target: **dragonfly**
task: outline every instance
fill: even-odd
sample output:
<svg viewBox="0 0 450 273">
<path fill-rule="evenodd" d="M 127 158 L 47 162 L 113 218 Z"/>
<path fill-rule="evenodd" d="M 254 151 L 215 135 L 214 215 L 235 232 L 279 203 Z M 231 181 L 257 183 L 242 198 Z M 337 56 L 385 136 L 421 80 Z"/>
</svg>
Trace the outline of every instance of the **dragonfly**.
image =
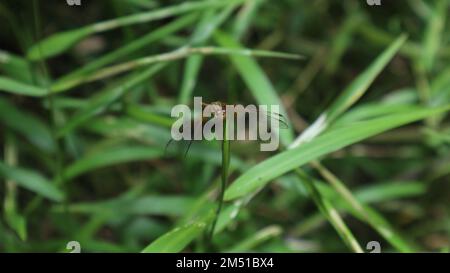
<svg viewBox="0 0 450 273">
<path fill-rule="evenodd" d="M 223 102 L 219 101 L 215 101 L 210 103 L 206 103 L 202 102 L 202 113 L 209 105 L 211 112 L 211 117 L 202 116 L 191 120 L 192 135 L 190 140 L 185 140 L 175 141 L 174 139 L 170 139 L 167 143 L 164 150 L 166 154 L 170 145 L 174 142 L 183 142 L 188 141 L 187 148 L 184 153 L 185 158 L 194 140 L 193 134 L 199 127 L 203 128 L 204 124 L 211 119 L 216 118 L 226 120 L 227 116 L 227 104 Z M 285 117 L 281 113 L 273 112 L 268 110 L 264 110 L 257 108 L 256 110 L 252 109 L 245 109 L 245 111 L 251 112 L 255 113 L 259 115 L 265 115 L 267 120 L 271 119 L 275 121 L 280 129 L 288 129 L 289 127 L 288 123 Z M 235 110 L 234 114 L 234 118 L 237 118 L 238 113 Z M 228 104 L 228 106 L 239 106 L 236 104 Z"/>
</svg>

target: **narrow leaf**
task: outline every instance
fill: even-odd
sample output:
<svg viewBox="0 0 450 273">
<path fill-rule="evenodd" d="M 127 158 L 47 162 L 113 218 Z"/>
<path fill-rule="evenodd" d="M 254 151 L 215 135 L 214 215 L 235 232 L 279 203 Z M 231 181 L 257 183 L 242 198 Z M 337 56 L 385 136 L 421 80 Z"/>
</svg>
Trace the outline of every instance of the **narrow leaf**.
<svg viewBox="0 0 450 273">
<path fill-rule="evenodd" d="M 124 145 L 126 146 L 108 147 L 103 150 L 94 152 L 96 153 L 89 155 L 89 154 L 70 165 L 63 171 L 63 179 L 70 179 L 92 170 L 99 168 L 133 161 L 146 160 L 153 159 L 163 155 L 163 151 L 160 149 L 144 146 L 136 146 Z"/>
<path fill-rule="evenodd" d="M 156 73 L 165 66 L 164 64 L 160 64 L 151 67 L 143 71 L 127 77 L 119 83 L 113 87 L 106 89 L 96 96 L 90 99 L 89 103 L 81 109 L 58 131 L 57 135 L 61 137 L 65 135 L 86 121 L 94 116 L 99 114 L 105 111 L 109 105 L 116 101 L 120 98 L 127 92 L 138 84 L 147 79 Z"/>
<path fill-rule="evenodd" d="M 144 253 L 173 253 L 178 252 L 184 249 L 190 242 L 201 234 L 205 230 L 206 226 L 206 222 L 193 222 L 195 223 L 188 224 L 181 227 L 178 227 L 167 233 L 153 242 L 142 251 Z"/>
<path fill-rule="evenodd" d="M 230 58 L 233 64 L 248 87 L 259 104 L 264 105 L 280 105 L 280 113 L 287 118 L 287 114 L 275 89 L 266 75 L 259 65 L 249 56 L 230 55 Z M 242 46 L 230 36 L 222 32 L 216 32 L 215 39 L 221 46 L 233 49 L 242 49 Z M 284 145 L 287 145 L 291 143 L 293 139 L 293 134 L 291 129 L 284 130 L 281 130 L 280 135 L 281 140 Z"/>
</svg>

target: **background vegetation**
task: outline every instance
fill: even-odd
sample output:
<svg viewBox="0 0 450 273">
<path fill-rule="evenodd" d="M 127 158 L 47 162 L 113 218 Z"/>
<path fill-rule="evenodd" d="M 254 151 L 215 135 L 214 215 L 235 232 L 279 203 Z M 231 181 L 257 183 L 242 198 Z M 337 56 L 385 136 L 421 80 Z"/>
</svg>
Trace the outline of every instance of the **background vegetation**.
<svg viewBox="0 0 450 273">
<path fill-rule="evenodd" d="M 450 102 L 450 55 L 449 0 L 415 0 L 383 1 L 381 6 L 369 6 L 366 1 L 230 0 L 167 1 L 137 0 L 83 1 L 81 6 L 68 6 L 66 1 L 2 0 L 0 4 L 0 140 L 1 146 L 0 177 L 0 252 L 65 252 L 68 241 L 80 241 L 82 252 L 192 252 L 215 251 L 307 252 L 366 251 L 368 241 L 379 241 L 383 252 L 449 251 L 450 221 L 449 215 L 450 131 L 448 113 Z M 204 100 L 246 104 L 280 104 L 290 126 L 280 134 L 282 147 L 274 153 L 260 152 L 258 142 L 232 142 L 225 201 L 212 238 L 205 236 L 214 220 L 223 167 L 221 144 L 207 141 L 194 143 L 186 157 L 177 148 L 165 155 L 164 148 L 170 137 L 170 107 L 180 103 L 191 104 L 193 96 L 202 96 Z M 276 51 L 303 56 L 299 61 Z"/>
</svg>

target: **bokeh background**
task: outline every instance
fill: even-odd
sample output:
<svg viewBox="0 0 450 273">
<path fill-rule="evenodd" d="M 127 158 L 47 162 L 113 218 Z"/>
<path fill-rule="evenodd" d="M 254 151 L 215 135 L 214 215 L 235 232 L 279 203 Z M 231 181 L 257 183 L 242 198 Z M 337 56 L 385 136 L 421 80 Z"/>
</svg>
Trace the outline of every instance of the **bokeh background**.
<svg viewBox="0 0 450 273">
<path fill-rule="evenodd" d="M 180 143 L 167 153 L 163 149 L 170 138 L 171 108 L 180 103 L 191 105 L 193 96 L 200 96 L 206 101 L 246 104 L 277 102 L 284 107 L 290 128 L 282 132 L 285 143 L 291 141 L 331 107 L 341 105 L 335 126 L 383 116 L 387 122 L 399 113 L 413 114 L 425 107 L 435 109 L 450 104 L 450 43 L 449 0 L 416 0 L 382 1 L 380 6 L 372 6 L 361 0 L 336 1 L 262 0 L 223 1 L 81 0 L 81 6 L 69 6 L 66 1 L 2 0 L 0 6 L 0 252 L 65 252 L 68 241 L 79 241 L 82 252 L 179 252 L 229 251 L 250 252 L 356 252 L 355 240 L 365 252 L 367 242 L 378 241 L 383 252 L 449 251 L 450 239 L 449 199 L 450 195 L 449 119 L 445 111 L 364 139 L 310 161 L 301 166 L 301 171 L 277 175 L 260 189 L 226 202 L 213 239 L 205 236 L 214 214 L 221 175 L 221 147 L 219 142 L 198 141 L 193 144 L 186 157 L 182 155 L 186 144 Z M 231 164 L 228 183 L 232 183 L 258 163 L 273 158 L 286 148 L 270 153 L 260 151 L 258 141 L 232 141 L 231 146 Z M 354 83 L 404 33 L 408 39 L 386 59 L 372 81 L 366 78 Z M 175 59 L 170 58 L 177 49 L 207 47 L 235 49 L 225 54 L 187 54 Z M 302 60 L 258 56 L 258 49 L 303 55 Z M 116 73 L 117 65 L 150 56 L 160 58 L 152 63 L 131 62 L 125 70 Z M 345 100 L 343 93 L 352 84 L 363 86 L 360 94 Z M 254 50 L 252 56 L 241 56 L 238 47 Z M 336 182 L 347 189 L 340 192 Z M 363 126 L 351 130 L 364 130 Z"/>
</svg>

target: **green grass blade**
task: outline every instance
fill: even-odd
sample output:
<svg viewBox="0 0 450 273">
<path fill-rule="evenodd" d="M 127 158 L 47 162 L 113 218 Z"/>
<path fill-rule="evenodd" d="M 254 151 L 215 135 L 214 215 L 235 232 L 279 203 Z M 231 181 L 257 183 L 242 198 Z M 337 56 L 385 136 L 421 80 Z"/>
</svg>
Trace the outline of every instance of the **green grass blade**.
<svg viewBox="0 0 450 273">
<path fill-rule="evenodd" d="M 386 181 L 384 182 L 379 182 L 375 185 L 365 187 L 355 193 L 355 195 L 359 200 L 363 200 L 367 203 L 368 202 L 374 202 L 378 201 L 382 198 L 384 200 L 394 200 L 400 198 L 404 198 L 416 196 L 419 196 L 426 193 L 426 187 L 423 182 L 407 181 Z"/>
<path fill-rule="evenodd" d="M 204 44 L 210 37 L 215 30 L 226 20 L 237 5 L 233 4 L 228 7 L 218 14 L 213 11 L 205 12 L 207 13 L 203 16 L 189 42 L 189 46 L 200 46 Z M 185 65 L 185 68 L 183 72 L 183 79 L 181 85 L 181 89 L 179 97 L 179 102 L 183 104 L 188 104 L 191 100 L 192 94 L 196 83 L 197 77 L 203 61 L 203 56 L 199 55 L 195 55 L 187 58 Z"/>
<path fill-rule="evenodd" d="M 359 25 L 364 23 L 364 17 L 358 12 L 356 12 L 347 17 L 347 18 L 340 28 L 338 32 L 333 39 L 329 54 L 327 57 L 328 58 L 327 62 L 325 66 L 325 71 L 330 74 L 335 72 L 338 67 L 341 63 L 341 60 L 346 50 L 350 47 L 353 40 L 353 37 L 358 26 Z"/>
<path fill-rule="evenodd" d="M 143 146 L 120 145 L 122 146 L 108 147 L 99 151 L 96 151 L 92 154 L 88 154 L 68 166 L 64 169 L 62 177 L 66 180 L 72 179 L 89 171 L 99 168 L 128 162 L 154 159 L 163 156 L 163 149 Z"/>
<path fill-rule="evenodd" d="M 148 123 L 158 125 L 169 128 L 172 126 L 175 120 L 171 117 L 167 115 L 163 115 L 145 107 L 141 105 L 135 104 L 131 105 L 127 105 L 124 111 L 128 114 L 127 115 L 139 121 Z"/>
<path fill-rule="evenodd" d="M 359 121 L 368 120 L 373 118 L 380 117 L 403 112 L 407 111 L 411 111 L 420 110 L 421 108 L 420 106 L 407 104 L 388 104 L 379 103 L 375 104 L 365 104 L 354 108 L 350 110 L 345 113 L 335 121 L 333 125 L 330 126 L 330 129 L 334 127 L 340 126 L 354 122 Z"/>
<path fill-rule="evenodd" d="M 181 89 L 179 97 L 179 104 L 188 104 L 192 99 L 192 94 L 196 84 L 196 80 L 199 72 L 202 65 L 203 60 L 203 56 L 199 55 L 194 55 L 196 56 L 191 56 L 187 58 L 184 69 L 183 75 L 183 79 L 181 85 Z"/>
<path fill-rule="evenodd" d="M 446 16 L 448 12 L 447 8 L 449 2 L 446 0 L 438 0 L 432 13 L 429 14 L 428 21 L 428 25 L 424 37 L 425 37 L 424 42 L 422 58 L 422 63 L 425 68 L 429 71 L 432 69 L 440 48 L 444 29 L 445 25 Z"/>
<path fill-rule="evenodd" d="M 35 97 L 42 97 L 47 95 L 47 90 L 43 88 L 18 81 L 11 78 L 0 76 L 0 91 L 2 91 L 18 95 L 30 96 Z"/>
<path fill-rule="evenodd" d="M 171 34 L 185 27 L 193 22 L 198 16 L 195 14 L 189 14 L 165 25 L 131 42 L 96 59 L 84 66 L 59 79 L 55 83 L 55 85 L 64 85 L 64 82 L 76 76 L 86 75 L 106 65 L 117 61 Z"/>
<path fill-rule="evenodd" d="M 416 249 L 397 232 L 390 225 L 381 214 L 367 205 L 370 203 L 377 203 L 384 202 L 401 198 L 413 197 L 424 193 L 424 189 L 423 184 L 414 182 L 402 183 L 397 183 L 392 181 L 392 182 L 381 184 L 382 185 L 377 184 L 371 187 L 354 191 L 355 196 L 362 205 L 368 216 L 375 225 L 375 230 L 380 234 L 393 246 L 398 250 L 402 252 L 412 252 Z M 367 222 L 364 216 L 359 213 L 340 195 L 333 189 L 329 186 L 318 181 L 313 181 L 316 183 L 321 194 L 331 200 L 338 210 L 344 212 L 350 212 L 353 216 L 362 221 Z M 316 214 L 300 225 L 298 232 L 303 235 L 308 230 L 315 227 L 324 220 Z"/>
<path fill-rule="evenodd" d="M 56 92 L 75 87 L 83 83 L 85 83 L 103 79 L 128 71 L 153 64 L 169 62 L 182 59 L 194 55 L 235 55 L 252 56 L 276 58 L 295 59 L 301 59 L 299 55 L 276 52 L 260 50 L 240 49 L 234 49 L 215 47 L 201 47 L 195 48 L 183 47 L 170 52 L 145 57 L 119 64 L 104 68 L 97 71 L 91 75 L 87 76 L 78 76 L 67 80 L 57 84 L 53 85 L 51 89 Z"/>
<path fill-rule="evenodd" d="M 228 128 L 226 120 L 224 120 L 223 124 L 223 130 L 222 151 L 221 182 L 220 186 L 218 199 L 217 203 L 218 203 L 217 209 L 210 230 L 209 239 L 212 240 L 215 230 L 218 219 L 220 215 L 224 200 L 224 195 L 227 184 L 229 174 L 230 158 L 230 141 L 228 137 Z"/>
<path fill-rule="evenodd" d="M 72 47 L 75 43 L 88 36 L 95 33 L 99 33 L 117 28 L 134 24 L 141 24 L 170 17 L 180 14 L 197 10 L 207 9 L 227 5 L 231 3 L 239 3 L 245 0 L 229 0 L 227 1 L 211 0 L 199 1 L 185 2 L 180 4 L 146 12 L 131 15 L 98 23 L 80 28 L 76 30 L 71 30 L 55 34 L 41 41 L 29 49 L 27 55 L 29 59 L 34 60 L 51 57 L 62 53 Z"/>
<path fill-rule="evenodd" d="M 358 31 L 370 44 L 377 45 L 381 47 L 385 47 L 393 43 L 398 37 L 390 34 L 382 29 L 377 27 L 376 24 L 371 23 L 363 24 L 358 25 Z M 400 50 L 399 53 L 407 57 L 412 58 L 416 57 L 421 56 L 422 52 L 421 45 L 415 42 L 407 41 L 404 45 Z"/>
<path fill-rule="evenodd" d="M 256 15 L 259 8 L 264 1 L 265 0 L 250 0 L 245 2 L 245 3 L 240 10 L 237 16 L 233 26 L 233 37 L 239 40 L 243 37 L 245 33 L 251 25 L 252 21 Z"/>
<path fill-rule="evenodd" d="M 297 169 L 296 172 L 298 174 L 300 181 L 304 184 L 308 191 L 311 197 L 318 207 L 322 213 L 328 220 L 333 226 L 339 235 L 346 244 L 353 252 L 358 253 L 362 253 L 364 252 L 356 239 L 341 217 L 338 212 L 327 198 L 321 194 L 312 180 L 301 170 Z"/>
<path fill-rule="evenodd" d="M 232 3 L 229 5 L 220 12 L 217 12 L 213 10 L 209 10 L 205 12 L 189 40 L 188 44 L 191 47 L 197 47 L 201 45 L 207 41 L 219 26 L 223 24 L 233 11 L 237 5 L 236 3 Z"/>
<path fill-rule="evenodd" d="M 66 206 L 59 205 L 54 207 L 54 212 L 62 212 L 67 211 L 71 213 L 90 214 L 109 214 L 111 219 L 124 216 L 147 215 L 178 217 L 183 216 L 192 205 L 193 203 L 193 198 L 182 196 L 155 196 L 148 196 L 138 197 L 134 195 L 128 196 L 118 196 L 120 197 L 102 201 L 77 203 Z"/>
<path fill-rule="evenodd" d="M 411 243 L 401 236 L 401 233 L 394 230 L 390 223 L 377 211 L 370 207 L 365 205 L 363 205 L 364 210 L 368 216 L 362 218 L 358 213 L 353 214 L 362 221 L 369 219 L 368 223 L 388 242 L 397 250 L 404 253 L 408 253 L 417 252 L 416 247 Z"/>
<path fill-rule="evenodd" d="M 198 203 L 193 205 L 190 209 L 192 212 L 186 213 L 188 217 L 181 222 L 183 224 L 164 234 L 158 238 L 143 250 L 142 252 L 180 252 L 194 240 L 203 234 L 213 219 L 214 215 L 214 209 L 211 203 L 209 203 L 206 194 L 197 199 Z M 217 234 L 227 227 L 236 217 L 242 205 L 242 202 L 235 202 L 234 204 L 226 206 L 221 212 L 218 218 L 214 234 Z"/>
<path fill-rule="evenodd" d="M 155 74 L 164 67 L 164 64 L 158 64 L 143 71 L 132 75 L 126 78 L 112 88 L 108 88 L 103 91 L 95 97 L 91 98 L 87 105 L 78 111 L 65 125 L 65 126 L 58 130 L 57 135 L 58 137 L 62 137 L 94 116 L 99 114 L 106 110 L 109 105 L 116 101 L 132 88 L 146 80 L 150 77 Z"/>
<path fill-rule="evenodd" d="M 48 180 L 40 174 L 34 171 L 22 168 L 8 166 L 4 163 L 0 161 L 0 175 L 5 178 L 13 180 L 20 186 L 33 192 L 52 201 L 59 202 L 63 201 L 64 197 L 64 193 L 57 188 Z"/>
<path fill-rule="evenodd" d="M 14 230 L 22 241 L 25 241 L 27 237 L 26 219 L 18 210 L 18 196 L 17 185 L 15 181 L 9 179 L 5 181 L 5 195 L 3 204 L 4 218 L 5 222 Z M 18 160 L 17 148 L 13 139 L 11 135 L 7 133 L 5 144 L 4 153 L 5 163 L 9 166 L 17 166 Z"/>
<path fill-rule="evenodd" d="M 303 165 L 329 153 L 333 152 L 352 144 L 394 128 L 432 116 L 449 110 L 450 106 L 440 108 L 419 110 L 413 113 L 405 113 L 397 114 L 368 121 L 357 122 L 350 125 L 337 128 L 298 147 L 281 153 L 262 162 L 253 167 L 236 179 L 227 190 L 225 194 L 225 200 L 230 200 L 250 194 L 261 187 L 265 185 L 273 179 Z"/>
<path fill-rule="evenodd" d="M 232 247 L 227 250 L 226 252 L 243 252 L 250 251 L 257 246 L 275 237 L 277 237 L 281 235 L 282 231 L 281 227 L 277 226 L 271 226 L 264 228 L 259 231 L 253 235 L 249 236 L 248 238 Z"/>
<path fill-rule="evenodd" d="M 0 70 L 4 72 L 4 73 L 12 78 L 24 83 L 32 83 L 33 79 L 32 71 L 31 70 L 29 64 L 25 59 L 21 57 L 2 50 L 0 50 Z"/>
<path fill-rule="evenodd" d="M 345 184 L 336 177 L 318 162 L 314 162 L 313 164 L 334 189 L 338 194 L 346 205 L 352 210 L 354 215 L 371 226 L 377 231 L 389 242 L 400 251 L 405 252 L 412 252 L 412 249 L 407 242 L 400 237 L 390 226 L 377 212 L 366 205 L 362 204 L 345 185 Z"/>
<path fill-rule="evenodd" d="M 55 151 L 55 146 L 50 129 L 47 124 L 35 116 L 32 113 L 11 104 L 6 99 L 0 98 L 0 124 L 22 135 L 31 143 L 42 150 L 49 153 Z"/>
<path fill-rule="evenodd" d="M 178 227 L 160 237 L 145 248 L 142 252 L 145 253 L 172 253 L 179 252 L 185 248 L 191 241 L 201 235 L 206 228 L 207 224 L 204 222 L 195 222 L 179 227 Z"/>
<path fill-rule="evenodd" d="M 294 147 L 299 145 L 304 142 L 311 140 L 322 132 L 343 113 L 362 97 L 376 78 L 391 60 L 405 42 L 407 37 L 405 35 L 401 35 L 398 39 L 379 56 L 371 65 L 354 80 L 351 83 L 324 113 L 309 127 L 289 146 Z"/>
<path fill-rule="evenodd" d="M 53 35 L 47 38 L 30 48 L 27 54 L 28 59 L 36 61 L 60 54 L 68 49 L 83 38 L 95 32 L 92 28 L 87 27 L 83 27 L 78 29 L 67 31 Z"/>
</svg>

